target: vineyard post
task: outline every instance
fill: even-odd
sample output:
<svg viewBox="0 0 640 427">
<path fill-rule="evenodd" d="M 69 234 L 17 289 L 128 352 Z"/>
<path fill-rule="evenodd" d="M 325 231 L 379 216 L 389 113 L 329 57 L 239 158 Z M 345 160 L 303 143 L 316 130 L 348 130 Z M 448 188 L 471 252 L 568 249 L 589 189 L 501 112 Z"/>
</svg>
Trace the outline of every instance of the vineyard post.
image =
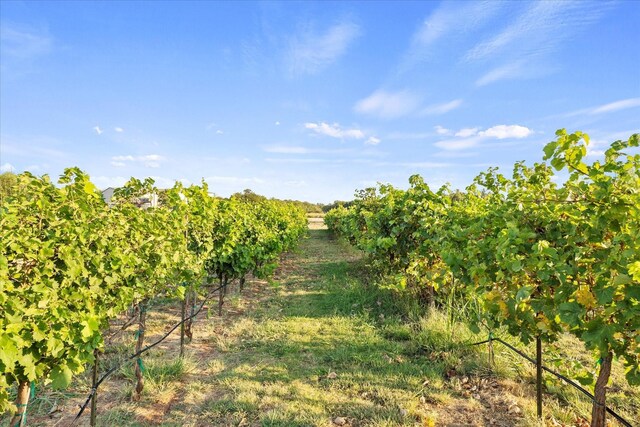
<svg viewBox="0 0 640 427">
<path fill-rule="evenodd" d="M 90 422 L 90 426 L 94 427 L 96 425 L 97 409 L 97 387 L 99 367 L 99 351 L 96 347 L 94 350 L 94 362 L 92 372 L 92 388 L 93 392 L 91 405 Z"/>
<path fill-rule="evenodd" d="M 181 304 L 181 314 L 180 337 L 180 358 L 183 358 L 184 354 L 185 331 L 185 320 L 187 300 L 187 295 L 189 294 L 185 294 L 185 296 L 182 301 Z"/>
<path fill-rule="evenodd" d="M 11 421 L 9 426 L 16 427 L 20 427 L 26 425 L 26 415 L 27 407 L 30 395 L 30 385 L 29 381 L 20 381 L 18 388 L 17 400 L 16 401 L 17 411 Z"/>
<path fill-rule="evenodd" d="M 613 356 L 612 352 L 610 350 L 605 357 L 601 359 L 600 371 L 594 389 L 594 400 L 592 408 L 592 416 L 591 427 L 605 427 L 606 423 L 606 405 L 605 407 L 607 385 L 610 375 Z"/>
<path fill-rule="evenodd" d="M 137 334 L 137 340 L 135 352 L 138 353 L 141 351 L 144 343 L 144 338 L 146 323 L 146 301 L 142 301 L 139 305 L 139 328 Z M 140 399 L 140 395 L 144 387 L 144 381 L 142 369 L 142 360 L 139 356 L 136 360 L 135 371 L 135 375 L 137 379 L 137 382 L 134 395 L 133 396 L 133 400 L 136 401 Z"/>
<path fill-rule="evenodd" d="M 218 312 L 219 316 L 222 316 L 222 307 L 224 303 L 224 288 L 227 286 L 224 286 L 223 274 L 221 272 L 219 275 L 219 287 L 220 287 L 219 291 Z"/>
<path fill-rule="evenodd" d="M 536 391 L 537 415 L 538 419 L 542 419 L 542 343 L 539 334 L 536 338 Z"/>
<path fill-rule="evenodd" d="M 247 278 L 243 275 L 240 279 L 239 284 L 239 292 L 241 293 L 243 291 L 246 279 Z"/>
<path fill-rule="evenodd" d="M 491 369 L 495 369 L 495 360 L 493 342 L 493 335 L 491 331 L 489 334 L 488 351 L 489 365 Z"/>
</svg>

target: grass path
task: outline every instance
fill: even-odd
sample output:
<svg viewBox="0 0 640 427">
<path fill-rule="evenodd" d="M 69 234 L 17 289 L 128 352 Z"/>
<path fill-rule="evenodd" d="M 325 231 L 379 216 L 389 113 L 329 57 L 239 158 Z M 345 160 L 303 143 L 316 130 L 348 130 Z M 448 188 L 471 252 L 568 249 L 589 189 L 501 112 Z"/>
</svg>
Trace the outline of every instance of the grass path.
<svg viewBox="0 0 640 427">
<path fill-rule="evenodd" d="M 259 283 L 250 298 L 233 300 L 232 315 L 203 333 L 202 326 L 196 325 L 196 334 L 204 336 L 202 344 L 213 344 L 209 352 L 196 349 L 190 356 L 197 361 L 189 375 L 193 381 L 183 385 L 181 398 L 176 399 L 162 416 L 164 425 L 263 426 L 329 426 L 338 425 L 361 426 L 438 425 L 481 425 L 490 420 L 503 425 L 514 425 L 518 417 L 507 420 L 499 414 L 490 414 L 479 401 L 453 397 L 450 391 L 444 391 L 442 375 L 445 364 L 426 355 L 409 337 L 410 331 L 378 326 L 384 307 L 379 294 L 365 291 L 359 277 L 359 256 L 351 249 L 332 241 L 326 230 L 311 230 L 309 238 L 304 241 L 298 251 L 283 260 L 272 284 Z M 151 416 L 147 421 L 160 421 Z"/>
<path fill-rule="evenodd" d="M 212 301 L 211 312 L 198 318 L 194 326 L 194 340 L 187 347 L 185 360 L 178 359 L 177 333 L 145 357 L 146 383 L 140 402 L 131 402 L 132 366 L 125 367 L 107 381 L 100 392 L 98 424 L 104 426 L 327 426 L 491 426 L 537 425 L 534 416 L 533 387 L 526 382 L 497 378 L 488 374 L 481 349 L 451 345 L 473 339 L 463 327 L 454 333 L 442 326 L 445 322 L 409 325 L 394 314 L 392 298 L 376 288 L 368 288 L 359 255 L 353 249 L 333 240 L 327 231 L 315 229 L 301 243 L 298 250 L 283 258 L 272 282 L 252 280 L 240 296 L 235 288 L 230 291 L 222 318 L 216 315 L 217 304 Z M 65 392 L 45 392 L 32 404 L 30 424 L 68 426 L 88 388 L 88 381 L 81 376 L 73 389 Z M 149 342 L 164 332 L 166 327 L 179 318 L 176 301 L 164 301 L 149 312 Z M 107 368 L 116 354 L 130 352 L 135 338 L 131 332 L 105 357 Z M 556 415 L 564 410 L 551 402 Z M 79 425 L 89 425 L 87 415 Z"/>
</svg>

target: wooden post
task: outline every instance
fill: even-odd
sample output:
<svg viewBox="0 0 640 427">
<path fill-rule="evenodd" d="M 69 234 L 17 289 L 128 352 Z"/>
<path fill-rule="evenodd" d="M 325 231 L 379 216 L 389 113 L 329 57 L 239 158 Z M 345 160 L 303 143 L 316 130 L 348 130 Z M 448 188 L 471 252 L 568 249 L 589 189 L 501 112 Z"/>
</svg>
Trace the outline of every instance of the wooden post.
<svg viewBox="0 0 640 427">
<path fill-rule="evenodd" d="M 219 316 L 222 316 L 222 307 L 224 303 L 224 288 L 227 286 L 224 286 L 223 277 L 221 273 L 219 276 L 219 284 L 220 288 L 218 292 L 219 292 L 219 300 L 218 304 L 219 308 L 218 312 Z"/>
<path fill-rule="evenodd" d="M 135 352 L 137 353 L 141 351 L 143 347 L 144 341 L 145 330 L 146 322 L 146 301 L 142 301 L 139 306 L 139 322 L 138 337 Z M 135 375 L 137 379 L 137 382 L 134 394 L 133 395 L 133 400 L 137 402 L 140 398 L 140 395 L 144 387 L 144 380 L 142 370 L 142 360 L 139 356 L 136 360 L 135 369 Z"/>
<path fill-rule="evenodd" d="M 489 337 L 488 348 L 488 353 L 489 365 L 491 369 L 495 369 L 495 358 L 494 354 L 493 337 L 491 333 L 490 333 Z"/>
<path fill-rule="evenodd" d="M 183 358 L 184 354 L 185 332 L 185 322 L 186 312 L 187 298 L 187 294 L 185 294 L 185 298 L 182 300 L 181 305 L 181 315 L 180 338 L 180 358 Z"/>
<path fill-rule="evenodd" d="M 536 391 L 537 411 L 537 415 L 538 419 L 542 419 L 542 345 L 541 340 L 539 335 L 536 338 Z"/>
<path fill-rule="evenodd" d="M 99 367 L 99 350 L 94 348 L 94 361 L 92 375 L 92 397 L 90 419 L 90 426 L 96 426 L 97 408 L 97 387 Z"/>
<path fill-rule="evenodd" d="M 593 403 L 592 410 L 592 414 L 591 427 L 605 427 L 606 423 L 606 392 L 611 370 L 613 355 L 610 350 L 602 360 L 598 377 L 595 384 L 594 393 L 595 402 Z"/>
<path fill-rule="evenodd" d="M 26 425 L 26 415 L 27 407 L 30 395 L 30 381 L 21 381 L 18 386 L 18 391 L 16 403 L 17 411 L 12 418 L 10 424 L 11 427 L 21 427 Z"/>
</svg>

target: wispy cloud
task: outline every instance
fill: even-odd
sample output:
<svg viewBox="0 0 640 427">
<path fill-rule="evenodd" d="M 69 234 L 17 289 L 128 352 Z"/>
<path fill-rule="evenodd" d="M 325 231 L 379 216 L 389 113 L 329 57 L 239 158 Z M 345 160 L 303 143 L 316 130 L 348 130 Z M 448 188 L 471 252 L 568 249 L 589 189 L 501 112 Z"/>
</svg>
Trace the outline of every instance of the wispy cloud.
<svg viewBox="0 0 640 427">
<path fill-rule="evenodd" d="M 477 128 L 464 128 L 454 133 L 455 138 L 438 141 L 433 145 L 444 150 L 462 150 L 478 146 L 482 142 L 489 139 L 496 139 L 500 140 L 507 139 L 520 139 L 525 138 L 533 134 L 532 130 L 524 126 L 516 125 L 497 125 L 482 131 Z"/>
<path fill-rule="evenodd" d="M 390 92 L 383 90 L 378 90 L 367 97 L 357 102 L 354 107 L 354 110 L 359 113 L 376 116 L 387 119 L 400 117 L 413 112 L 420 105 L 420 98 L 416 95 L 406 90 L 394 92 Z"/>
<path fill-rule="evenodd" d="M 603 105 L 602 105 L 591 110 L 589 114 L 596 114 L 607 113 L 640 106 L 640 98 L 631 98 L 629 99 L 621 100 Z"/>
<path fill-rule="evenodd" d="M 466 52 L 463 61 L 499 61 L 501 65 L 495 65 L 475 82 L 477 86 L 482 86 L 506 79 L 539 77 L 550 72 L 555 68 L 545 65 L 550 54 L 558 50 L 581 31 L 598 20 L 609 4 L 602 2 L 565 0 L 567 1 L 548 1 L 532 2 L 526 5 L 521 13 L 509 24 L 497 33 L 478 43 Z"/>
<path fill-rule="evenodd" d="M 191 160 L 195 163 L 199 160 L 203 160 L 210 163 L 218 163 L 223 164 L 227 166 L 237 166 L 246 165 L 251 163 L 251 159 L 245 157 L 239 156 L 217 157 L 212 157 L 208 156 L 206 157 L 198 157 L 197 159 Z"/>
<path fill-rule="evenodd" d="M 114 131 L 118 133 L 123 133 L 124 131 L 124 129 L 120 127 L 116 127 L 115 126 Z"/>
<path fill-rule="evenodd" d="M 301 33 L 294 36 L 290 41 L 287 59 L 287 64 L 290 74 L 294 75 L 318 73 L 333 63 L 346 52 L 348 48 L 357 37 L 361 34 L 361 30 L 359 26 L 352 22 L 342 22 L 331 27 L 324 32 L 319 34 L 310 29 L 306 29 Z"/>
<path fill-rule="evenodd" d="M 581 115 L 596 115 L 609 113 L 626 109 L 635 108 L 640 106 L 640 98 L 628 98 L 597 106 L 582 109 L 567 113 L 561 116 L 566 117 L 571 117 Z"/>
<path fill-rule="evenodd" d="M 270 153 L 285 154 L 335 154 L 351 152 L 354 150 L 346 149 L 325 149 L 309 148 L 301 146 L 277 145 L 263 147 L 263 151 Z"/>
<path fill-rule="evenodd" d="M 146 167 L 152 168 L 156 168 L 160 167 L 161 163 L 166 160 L 163 156 L 156 154 L 151 154 L 147 155 L 137 156 L 127 155 L 113 156 L 111 159 L 111 165 L 115 167 L 121 167 L 134 163 L 140 164 Z"/>
<path fill-rule="evenodd" d="M 308 122 L 304 124 L 305 128 L 310 130 L 318 134 L 340 139 L 362 139 L 366 137 L 364 131 L 355 128 L 351 129 L 343 129 L 338 123 L 330 124 L 324 122 L 316 123 L 312 122 Z"/>
<path fill-rule="evenodd" d="M 436 134 L 433 132 L 392 132 L 384 136 L 386 140 L 420 140 L 429 138 L 434 136 Z"/>
<path fill-rule="evenodd" d="M 325 163 L 329 162 L 329 160 L 317 158 L 301 158 L 265 158 L 265 162 L 272 163 L 305 163 L 303 164 L 312 163 Z"/>
<path fill-rule="evenodd" d="M 46 32 L 2 22 L 0 29 L 0 51 L 3 58 L 23 59 L 30 59 L 50 52 L 53 44 L 50 36 Z"/>
<path fill-rule="evenodd" d="M 438 135 L 447 135 L 452 133 L 452 131 L 439 125 L 436 125 L 434 128 L 435 130 Z"/>
<path fill-rule="evenodd" d="M 466 53 L 465 59 L 473 61 L 487 58 L 498 55 L 502 56 L 506 54 L 522 56 L 537 55 L 550 52 L 558 48 L 562 43 L 571 38 L 580 30 L 596 21 L 602 13 L 604 8 L 601 2 L 567 1 L 556 1 L 532 2 L 516 20 L 497 34 L 477 44 Z"/>
<path fill-rule="evenodd" d="M 380 143 L 381 141 L 381 139 L 371 136 L 373 137 L 369 137 L 365 142 L 366 145 L 376 145 Z"/>
<path fill-rule="evenodd" d="M 464 138 L 472 136 L 477 134 L 479 130 L 479 128 L 475 127 L 477 128 L 465 128 L 458 130 L 460 131 L 455 132 L 454 136 Z"/>
<path fill-rule="evenodd" d="M 404 71 L 433 56 L 434 45 L 440 40 L 450 36 L 460 37 L 468 34 L 486 25 L 490 20 L 505 5 L 500 2 L 492 1 L 484 1 L 480 2 L 445 2 L 426 18 L 421 25 L 413 35 L 411 45 L 402 62 L 399 70 Z"/>
<path fill-rule="evenodd" d="M 476 86 L 484 86 L 497 81 L 507 79 L 511 79 L 526 76 L 526 71 L 525 62 L 522 60 L 518 60 L 514 62 L 499 66 L 491 70 L 476 80 Z"/>
<path fill-rule="evenodd" d="M 438 104 L 431 105 L 426 107 L 420 111 L 420 115 L 441 115 L 456 109 L 460 107 L 463 103 L 463 99 L 456 99 L 449 102 Z"/>
<path fill-rule="evenodd" d="M 69 152 L 58 149 L 58 147 L 64 146 L 63 142 L 51 137 L 42 135 L 30 136 L 31 135 L 16 137 L 5 135 L 0 135 L 0 151 L 3 156 L 8 155 L 16 156 L 25 158 L 31 162 L 37 159 L 52 160 L 50 159 L 61 160 L 68 160 L 71 155 Z"/>
<path fill-rule="evenodd" d="M 443 162 L 434 162 L 424 161 L 422 162 L 376 162 L 374 166 L 384 166 L 414 168 L 445 168 L 455 166 L 451 163 Z"/>
<path fill-rule="evenodd" d="M 104 131 L 98 126 L 96 126 L 92 128 L 97 135 L 101 135 Z"/>
<path fill-rule="evenodd" d="M 304 180 L 287 180 L 282 183 L 285 185 L 291 187 L 303 187 L 307 186 L 307 182 Z"/>
</svg>

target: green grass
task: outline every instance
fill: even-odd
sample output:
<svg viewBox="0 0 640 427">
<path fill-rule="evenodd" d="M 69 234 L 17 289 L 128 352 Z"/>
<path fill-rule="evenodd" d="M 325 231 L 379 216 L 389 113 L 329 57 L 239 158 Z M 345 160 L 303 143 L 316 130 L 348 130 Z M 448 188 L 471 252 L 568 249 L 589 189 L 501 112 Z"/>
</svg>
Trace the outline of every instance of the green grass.
<svg viewBox="0 0 640 427">
<path fill-rule="evenodd" d="M 130 401 L 134 380 L 132 363 L 119 370 L 100 390 L 98 425 L 141 426 L 332 426 L 335 417 L 343 417 L 349 426 L 518 425 L 536 427 L 533 378 L 534 368 L 499 344 L 495 344 L 497 365 L 489 366 L 486 345 L 471 347 L 466 344 L 487 338 L 472 334 L 466 326 L 435 310 L 428 315 L 387 290 L 379 289 L 368 276 L 364 263 L 353 249 L 333 239 L 326 230 L 312 230 L 298 250 L 284 258 L 273 280 L 249 282 L 242 296 L 233 291 L 226 297 L 226 315 L 220 318 L 214 312 L 198 318 L 194 325 L 194 342 L 187 347 L 185 360 L 177 358 L 177 333 L 167 342 L 144 356 L 146 385 L 140 402 Z M 589 404 L 573 390 L 546 376 L 545 413 L 549 425 L 573 425 L 577 416 L 589 416 Z M 48 425 L 54 422 L 46 415 L 53 402 L 66 404 L 61 425 L 70 421 L 89 384 L 83 375 L 67 393 L 40 392 L 30 413 L 31 425 Z M 640 392 L 624 384 L 620 366 L 615 366 L 609 402 L 621 408 L 628 420 L 640 419 Z M 159 336 L 169 322 L 176 320 L 178 303 L 163 300 L 149 312 L 148 337 Z M 588 365 L 590 355 L 568 337 L 555 351 L 567 360 L 578 359 Z M 104 367 L 111 366 L 115 356 L 130 352 L 134 343 L 133 333 L 126 333 L 107 356 Z"/>
</svg>

